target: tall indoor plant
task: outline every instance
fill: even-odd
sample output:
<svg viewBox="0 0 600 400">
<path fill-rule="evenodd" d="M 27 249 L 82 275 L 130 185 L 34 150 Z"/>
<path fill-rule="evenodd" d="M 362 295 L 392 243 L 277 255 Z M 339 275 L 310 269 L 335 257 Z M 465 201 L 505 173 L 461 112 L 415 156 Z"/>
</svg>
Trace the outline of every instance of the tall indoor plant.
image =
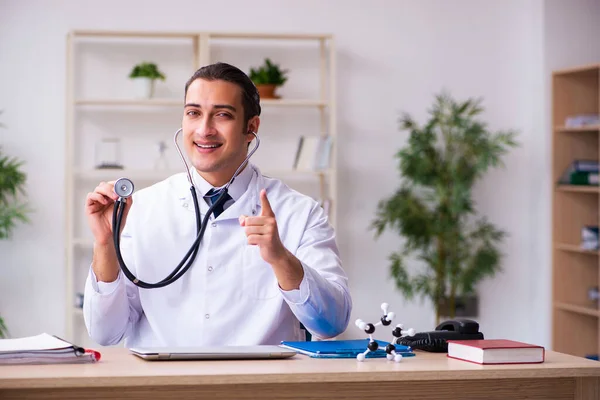
<svg viewBox="0 0 600 400">
<path fill-rule="evenodd" d="M 390 255 L 390 272 L 398 289 L 409 299 L 418 294 L 431 300 L 435 308 L 438 324 L 441 316 L 454 317 L 456 297 L 475 293 L 475 285 L 484 278 L 492 276 L 500 270 L 501 254 L 499 246 L 506 233 L 496 227 L 484 217 L 478 216 L 472 196 L 473 185 L 491 168 L 501 164 L 501 158 L 510 148 L 517 145 L 514 131 L 491 132 L 483 121 L 477 118 L 483 110 L 480 100 L 472 99 L 458 102 L 445 92 L 436 96 L 426 124 L 421 126 L 406 112 L 400 119 L 400 128 L 411 133 L 407 145 L 396 153 L 401 179 L 400 187 L 392 196 L 379 202 L 373 225 L 377 238 L 387 229 L 397 232 L 404 240 L 399 250 Z M 407 258 L 411 256 L 422 262 L 425 269 L 415 275 L 409 274 L 407 267 Z"/>
<path fill-rule="evenodd" d="M 26 174 L 21 170 L 22 162 L 4 154 L 0 147 L 0 239 L 10 239 L 13 230 L 18 222 L 27 222 L 28 205 L 21 198 L 24 194 L 26 178 Z M 0 317 L 0 338 L 7 337 L 7 328 L 2 317 Z M 0 128 L 5 127 L 0 123 Z"/>
</svg>

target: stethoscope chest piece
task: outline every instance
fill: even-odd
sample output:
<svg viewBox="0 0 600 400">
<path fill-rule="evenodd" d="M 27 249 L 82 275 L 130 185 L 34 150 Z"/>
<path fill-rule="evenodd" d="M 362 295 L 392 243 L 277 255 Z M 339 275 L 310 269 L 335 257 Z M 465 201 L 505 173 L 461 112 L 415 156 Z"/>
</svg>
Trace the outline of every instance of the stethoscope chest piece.
<svg viewBox="0 0 600 400">
<path fill-rule="evenodd" d="M 114 189 L 116 194 L 122 198 L 126 198 L 130 197 L 133 193 L 134 189 L 134 185 L 132 181 L 130 179 L 126 178 L 119 178 L 115 183 Z"/>
</svg>

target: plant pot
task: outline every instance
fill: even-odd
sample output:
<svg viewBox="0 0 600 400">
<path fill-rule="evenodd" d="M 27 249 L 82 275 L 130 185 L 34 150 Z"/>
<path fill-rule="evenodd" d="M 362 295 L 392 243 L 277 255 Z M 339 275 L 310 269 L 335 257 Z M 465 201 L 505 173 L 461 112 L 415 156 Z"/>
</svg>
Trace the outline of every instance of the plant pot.
<svg viewBox="0 0 600 400">
<path fill-rule="evenodd" d="M 259 95 L 261 99 L 277 99 L 281 97 L 277 95 L 276 96 L 275 91 L 278 85 L 270 84 L 258 84 L 260 85 L 256 85 Z"/>
<path fill-rule="evenodd" d="M 472 293 L 471 295 L 459 296 L 455 297 L 454 317 L 469 317 L 474 318 L 478 317 L 478 297 Z M 452 315 L 448 298 L 444 298 L 440 303 L 440 317 L 444 319 L 448 319 Z"/>
<path fill-rule="evenodd" d="M 132 78 L 134 86 L 135 97 L 141 99 L 149 99 L 153 97 L 154 91 L 154 80 L 149 78 L 141 77 L 136 78 Z"/>
</svg>

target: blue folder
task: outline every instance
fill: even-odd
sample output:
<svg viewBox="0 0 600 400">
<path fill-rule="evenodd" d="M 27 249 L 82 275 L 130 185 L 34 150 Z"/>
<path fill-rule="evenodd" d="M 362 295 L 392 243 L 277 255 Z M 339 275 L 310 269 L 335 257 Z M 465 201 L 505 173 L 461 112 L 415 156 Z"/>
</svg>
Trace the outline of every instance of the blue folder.
<svg viewBox="0 0 600 400">
<path fill-rule="evenodd" d="M 356 358 L 358 354 L 363 353 L 367 350 L 369 339 L 358 339 L 354 340 L 311 341 L 282 341 L 281 346 L 292 349 L 300 353 L 316 358 Z M 384 341 L 376 340 L 379 346 L 375 352 L 371 351 L 366 354 L 366 358 L 385 358 L 387 354 L 384 348 L 390 343 Z M 395 345 L 397 354 L 401 354 L 403 357 L 416 355 L 409 346 L 399 345 Z"/>
</svg>

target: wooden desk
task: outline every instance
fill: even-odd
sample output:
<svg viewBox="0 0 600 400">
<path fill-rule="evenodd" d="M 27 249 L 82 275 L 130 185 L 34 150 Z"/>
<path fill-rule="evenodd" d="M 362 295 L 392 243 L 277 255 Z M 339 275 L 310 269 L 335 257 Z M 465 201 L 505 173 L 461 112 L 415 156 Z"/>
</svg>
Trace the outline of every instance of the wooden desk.
<svg viewBox="0 0 600 400">
<path fill-rule="evenodd" d="M 0 366 L 0 399 L 37 399 L 42 398 L 65 399 L 106 399 L 110 398 L 145 399 L 172 399 L 181 400 L 194 398 L 245 399 L 315 399 L 334 398 L 365 399 L 370 398 L 385 399 L 507 399 L 516 398 L 539 399 L 600 399 L 600 363 L 549 351 L 543 364 L 525 365 L 483 366 L 446 358 L 445 354 L 420 353 L 397 364 L 383 359 L 368 359 L 362 363 L 352 359 L 313 359 L 300 355 L 284 360 L 234 361 L 171 361 L 149 362 L 130 355 L 126 349 L 107 348 L 102 351 L 102 360 L 96 364 L 72 365 Z"/>
</svg>

